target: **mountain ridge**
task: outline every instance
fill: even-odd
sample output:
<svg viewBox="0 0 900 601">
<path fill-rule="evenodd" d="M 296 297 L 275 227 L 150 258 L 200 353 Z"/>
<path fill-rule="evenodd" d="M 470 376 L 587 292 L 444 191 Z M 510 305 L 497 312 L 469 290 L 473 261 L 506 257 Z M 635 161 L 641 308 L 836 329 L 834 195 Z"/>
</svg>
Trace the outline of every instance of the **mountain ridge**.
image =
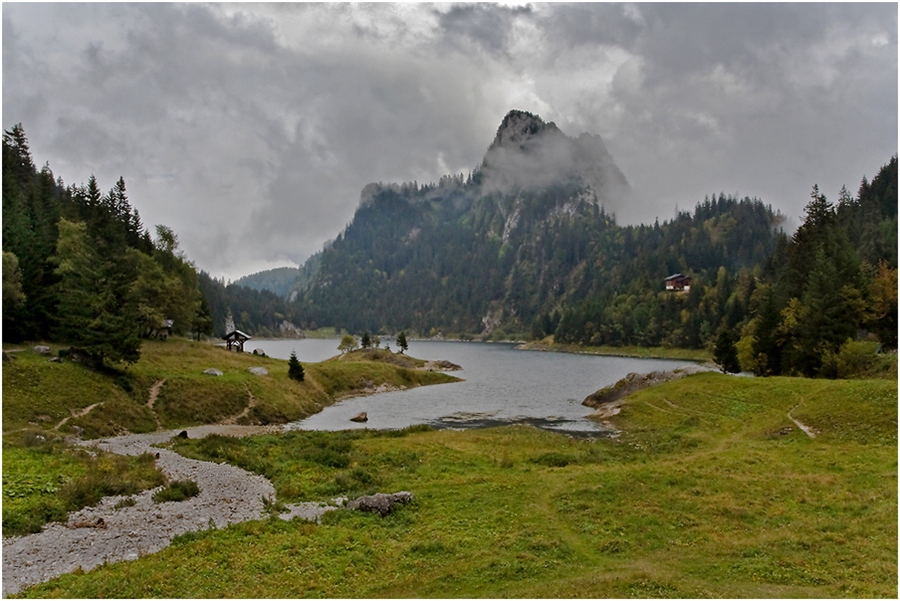
<svg viewBox="0 0 900 601">
<path fill-rule="evenodd" d="M 725 266 L 732 273 L 764 260 L 774 244 L 779 217 L 756 199 L 714 198 L 693 216 L 684 213 L 664 225 L 618 227 L 610 206 L 627 201 L 628 183 L 599 136 L 585 134 L 573 139 L 532 113 L 511 110 L 498 128 L 481 165 L 468 175 L 445 175 L 435 184 L 369 184 L 362 190 L 360 206 L 344 231 L 323 251 L 318 272 L 298 294 L 299 312 L 305 321 L 362 331 L 414 330 L 425 335 L 441 331 L 495 336 L 504 331 L 524 332 L 586 302 L 616 303 L 622 294 L 654 295 L 661 290 L 664 277 L 676 272 L 700 274 Z M 675 299 L 657 299 L 658 322 L 670 320 L 679 313 Z M 697 345 L 699 323 L 684 338 Z"/>
</svg>

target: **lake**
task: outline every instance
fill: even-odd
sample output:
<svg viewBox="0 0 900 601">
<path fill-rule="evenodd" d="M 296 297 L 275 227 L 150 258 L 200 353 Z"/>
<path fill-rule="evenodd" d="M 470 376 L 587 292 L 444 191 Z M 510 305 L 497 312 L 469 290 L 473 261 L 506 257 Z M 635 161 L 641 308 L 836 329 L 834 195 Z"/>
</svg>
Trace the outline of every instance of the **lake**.
<svg viewBox="0 0 900 601">
<path fill-rule="evenodd" d="M 437 428 L 475 428 L 511 424 L 527 424 L 580 437 L 608 436 L 609 430 L 587 418 L 593 410 L 580 404 L 587 396 L 633 372 L 645 373 L 657 370 L 669 370 L 695 364 L 689 361 L 644 359 L 516 350 L 515 344 L 410 340 L 407 354 L 421 359 L 434 360 L 446 359 L 461 366 L 463 370 L 451 373 L 465 381 L 348 399 L 335 404 L 308 418 L 287 425 L 287 429 L 340 430 L 361 428 L 380 429 L 397 429 L 417 424 L 427 424 Z M 269 356 L 287 359 L 293 349 L 301 362 L 317 362 L 338 354 L 338 339 L 306 339 L 302 340 L 255 340 L 246 348 L 261 348 Z M 348 420 L 362 411 L 368 413 L 368 422 L 360 424 Z"/>
</svg>

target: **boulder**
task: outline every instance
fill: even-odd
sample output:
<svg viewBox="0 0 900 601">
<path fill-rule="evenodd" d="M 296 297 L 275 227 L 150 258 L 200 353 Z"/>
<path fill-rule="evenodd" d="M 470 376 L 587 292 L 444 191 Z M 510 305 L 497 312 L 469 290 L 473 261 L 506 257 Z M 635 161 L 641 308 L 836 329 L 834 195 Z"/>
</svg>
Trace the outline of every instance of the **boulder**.
<svg viewBox="0 0 900 601">
<path fill-rule="evenodd" d="M 220 370 L 214 368 L 210 368 L 203 371 L 204 375 L 216 376 L 223 376 L 223 372 Z"/>
<path fill-rule="evenodd" d="M 268 370 L 263 367 L 250 367 L 247 371 L 255 375 L 259 376 L 263 376 L 268 375 Z"/>
<path fill-rule="evenodd" d="M 411 492 L 402 491 L 395 493 L 377 493 L 373 495 L 360 497 L 346 504 L 347 509 L 362 511 L 367 512 L 378 513 L 382 516 L 389 514 L 397 504 L 404 504 L 413 500 L 413 496 Z"/>
<path fill-rule="evenodd" d="M 43 355 L 49 355 L 51 351 L 49 346 L 40 345 L 36 345 L 33 349 L 35 353 L 37 353 Z"/>
<path fill-rule="evenodd" d="M 366 422 L 368 421 L 367 414 L 366 412 L 362 412 L 357 415 L 351 418 L 350 417 L 350 421 L 357 422 Z"/>
<path fill-rule="evenodd" d="M 188 432 L 185 430 L 183 430 L 176 436 L 183 439 L 187 439 L 188 437 Z"/>
</svg>

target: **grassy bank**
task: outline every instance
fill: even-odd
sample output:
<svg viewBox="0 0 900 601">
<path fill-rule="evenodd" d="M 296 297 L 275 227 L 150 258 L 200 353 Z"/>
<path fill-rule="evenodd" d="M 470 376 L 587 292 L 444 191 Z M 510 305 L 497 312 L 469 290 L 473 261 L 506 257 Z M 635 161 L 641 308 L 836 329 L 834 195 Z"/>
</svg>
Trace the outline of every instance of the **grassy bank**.
<svg viewBox="0 0 900 601">
<path fill-rule="evenodd" d="M 243 424 L 282 423 L 311 415 L 346 395 L 360 394 L 382 383 L 400 388 L 454 381 L 452 376 L 389 363 L 389 357 L 359 355 L 305 365 L 305 382 L 296 382 L 287 376 L 287 361 L 238 353 L 184 339 L 171 339 L 164 342 L 145 341 L 140 361 L 124 370 L 97 372 L 73 362 L 55 363 L 25 347 L 3 366 L 3 536 L 38 531 L 46 522 L 64 520 L 66 513 L 97 502 L 102 495 L 129 494 L 163 484 L 164 478 L 152 465 L 130 463 L 101 454 L 99 459 L 65 442 L 64 436 L 79 432 L 85 439 L 213 423 L 228 419 Z M 265 367 L 269 375 L 259 376 L 246 371 L 250 367 Z M 222 376 L 208 376 L 202 372 L 210 367 L 224 372 Z"/>
<path fill-rule="evenodd" d="M 614 420 L 623 433 L 617 440 L 582 441 L 526 427 L 464 431 L 294 433 L 235 440 L 182 441 L 178 449 L 186 454 L 235 463 L 271 477 L 281 501 L 326 499 L 335 494 L 407 490 L 415 493 L 415 502 L 386 517 L 345 512 L 328 513 L 321 524 L 270 520 L 186 535 L 158 554 L 76 575 L 68 575 L 25 592 L 36 597 L 790 597 L 897 597 L 897 387 L 895 382 L 735 378 L 711 372 L 664 384 L 631 396 Z M 812 439 L 793 423 L 787 413 L 817 433 Z"/>
<path fill-rule="evenodd" d="M 711 353 L 704 349 L 685 349 L 664 347 L 612 346 L 588 346 L 573 344 L 556 343 L 551 336 L 540 341 L 533 341 L 522 344 L 520 348 L 524 350 L 534 350 L 612 356 L 685 360 L 702 362 L 711 361 L 712 357 Z"/>
</svg>

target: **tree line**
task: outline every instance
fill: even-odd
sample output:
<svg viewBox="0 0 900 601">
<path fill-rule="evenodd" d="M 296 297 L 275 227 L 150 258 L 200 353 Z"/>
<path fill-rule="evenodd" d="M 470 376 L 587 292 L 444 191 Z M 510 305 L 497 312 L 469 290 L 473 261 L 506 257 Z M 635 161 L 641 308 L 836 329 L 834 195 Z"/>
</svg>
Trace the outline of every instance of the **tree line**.
<svg viewBox="0 0 900 601">
<path fill-rule="evenodd" d="M 23 127 L 19 124 L 4 132 L 2 156 L 3 182 L 3 340 L 61 340 L 69 342 L 86 360 L 101 366 L 105 361 L 135 362 L 139 358 L 141 341 L 165 331 L 181 334 L 211 332 L 212 320 L 200 289 L 195 268 L 179 249 L 177 236 L 168 226 L 157 226 L 154 240 L 141 222 L 139 212 L 129 204 L 124 178 L 120 178 L 105 194 L 93 175 L 86 184 L 66 186 L 61 178 L 55 179 L 48 165 L 35 168 Z"/>
</svg>

